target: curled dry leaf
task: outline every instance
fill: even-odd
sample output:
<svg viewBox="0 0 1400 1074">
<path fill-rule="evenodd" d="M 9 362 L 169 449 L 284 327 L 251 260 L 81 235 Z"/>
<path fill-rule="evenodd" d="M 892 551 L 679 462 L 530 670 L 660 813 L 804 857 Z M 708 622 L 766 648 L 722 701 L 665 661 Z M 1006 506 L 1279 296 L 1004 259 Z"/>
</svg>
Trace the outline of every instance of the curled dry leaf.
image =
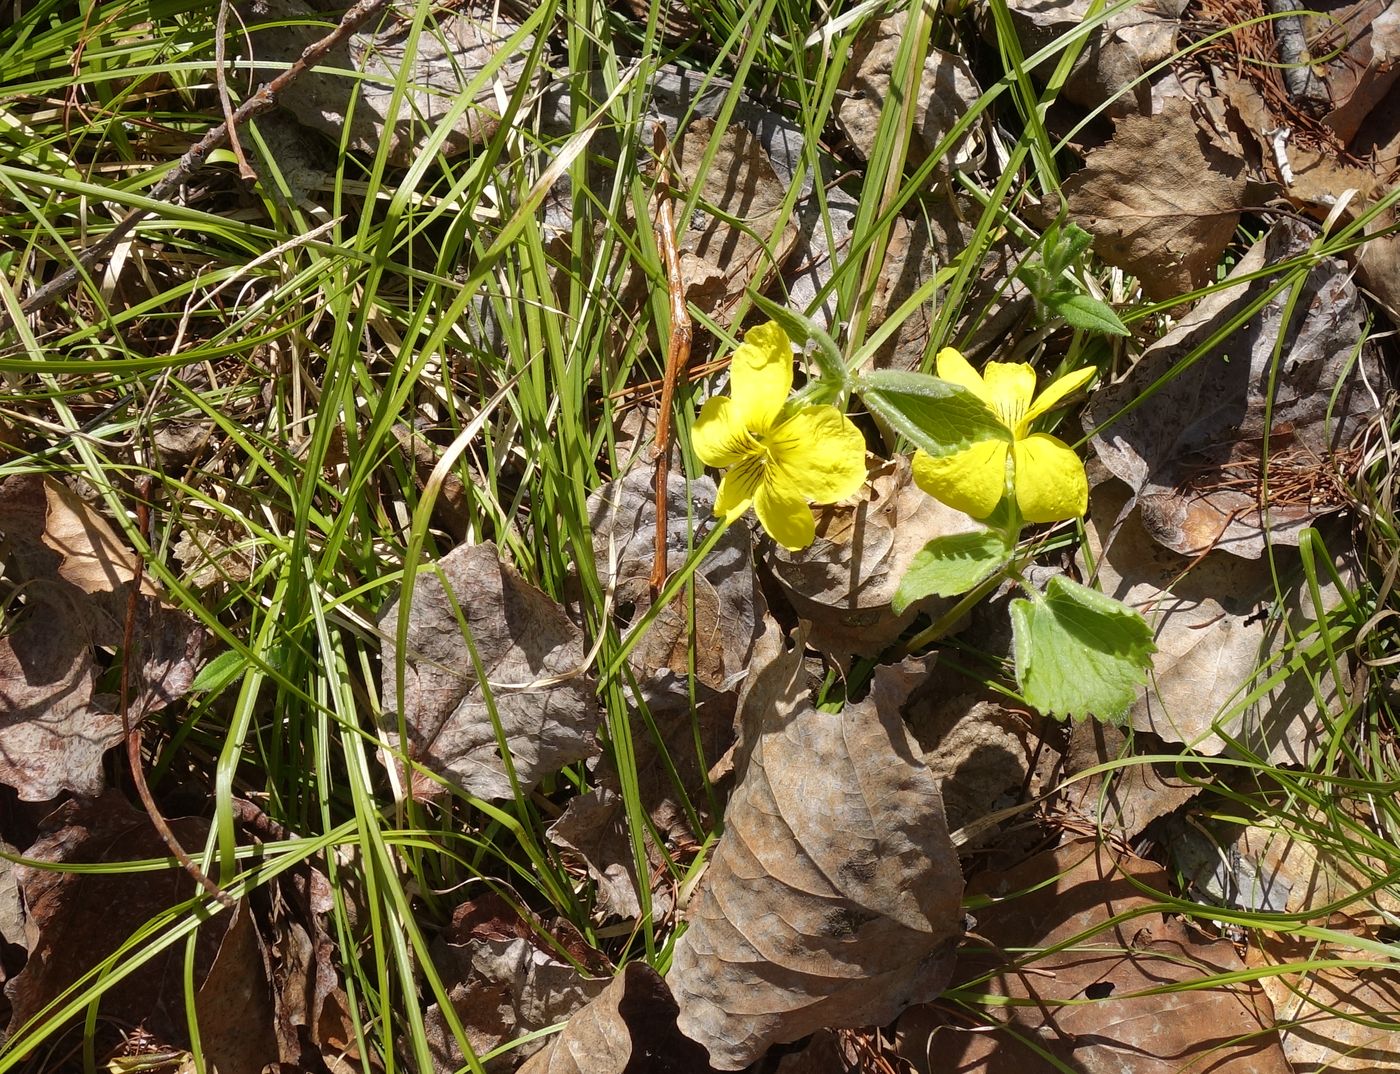
<svg viewBox="0 0 1400 1074">
<path fill-rule="evenodd" d="M 672 148 L 676 165 L 675 181 L 684 195 L 699 189 L 700 203 L 688 229 L 679 238 L 681 272 L 688 300 L 723 324 L 750 288 L 760 291 L 787 260 L 798 234 L 791 216 L 778 228 L 787 187 L 779 178 L 761 139 L 740 124 L 729 125 L 719 136 L 717 150 L 702 175 L 702 160 L 718 129 L 712 119 L 698 119 L 690 123 Z"/>
<path fill-rule="evenodd" d="M 1037 738 L 1035 718 L 999 705 L 996 694 L 969 689 L 971 681 L 964 672 L 934 666 L 934 657 L 905 659 L 895 670 L 912 676 L 912 691 L 903 711 L 909 729 L 921 748 L 924 761 L 938 781 L 949 827 L 955 831 L 970 826 L 980 837 L 996 830 L 977 831 L 976 822 L 998 807 L 1011 804 L 1025 786 L 1037 748 L 1049 755 L 1053 750 Z M 1034 797 L 1040 790 L 1032 785 L 1027 792 Z"/>
<path fill-rule="evenodd" d="M 939 1070 L 1050 1070 L 1021 1040 L 1033 1041 L 1061 1063 L 1083 1074 L 1177 1074 L 1197 1063 L 1216 1074 L 1290 1074 L 1272 1023 L 1272 1011 L 1259 986 L 1246 981 L 1189 989 L 1207 975 L 1242 971 L 1242 963 L 1230 942 L 1200 940 L 1185 924 L 1151 909 L 1154 891 L 1168 891 L 1168 877 L 1161 867 L 1083 839 L 1046 852 L 1004 873 L 982 873 L 969 887 L 969 893 L 985 897 L 976 930 L 959 956 L 958 979 L 975 983 L 974 990 L 1009 1000 L 1006 1005 L 985 1004 L 980 1008 L 1008 1031 L 967 1033 L 930 1019 L 928 1010 L 901 1022 L 900 1053 L 919 1067 L 935 1053 Z M 1037 951 L 1065 943 L 1064 949 L 1028 958 L 1025 966 L 1011 964 L 1021 951 Z M 1186 990 L 1136 997 L 1131 994 L 1172 984 L 1188 985 Z M 1141 912 L 1115 924 L 1110 918 Z"/>
<path fill-rule="evenodd" d="M 1136 761 L 1120 767 L 1111 767 L 1093 776 L 1079 779 L 1064 789 L 1064 800 L 1071 809 L 1126 841 L 1136 838 L 1151 822 L 1168 816 L 1200 792 L 1202 784 L 1178 777 L 1174 762 L 1141 763 Z M 1072 776 L 1131 757 L 1169 752 L 1148 731 L 1129 737 L 1118 726 L 1088 719 L 1072 726 L 1063 774 Z"/>
<path fill-rule="evenodd" d="M 961 875 L 944 820 L 937 783 L 922 762 L 899 717 L 908 683 L 877 671 L 869 699 L 831 715 L 788 693 L 759 736 L 727 812 L 725 832 L 716 846 L 698 896 L 687 914 L 689 927 L 677 942 L 667 981 L 680 1004 L 679 1026 L 686 1035 L 704 1045 L 717 1069 L 740 1070 L 775 1044 L 795 1040 L 819 1028 L 885 1024 L 907 1005 L 937 996 L 951 971 L 951 950 L 961 932 Z"/>
<path fill-rule="evenodd" d="M 710 1070 L 701 1047 L 681 1034 L 676 1026 L 677 1005 L 659 974 L 643 962 L 630 962 L 598 996 L 571 1017 L 563 1032 L 521 1066 L 519 1074 L 705 1074 Z"/>
<path fill-rule="evenodd" d="M 435 564 L 425 565 L 416 576 L 402 656 L 396 643 L 400 596 L 387 603 L 379 618 L 384 647 L 381 727 L 391 748 L 470 794 L 485 798 L 513 798 L 512 784 L 498 746 L 494 723 L 499 722 L 519 786 L 528 793 L 545 775 L 596 753 L 597 714 L 582 635 L 553 600 L 523 580 L 500 559 L 494 543 L 456 547 Z M 416 770 L 406 782 L 415 797 L 430 798 L 441 790 L 432 779 Z M 398 697 L 396 668 L 403 659 L 403 695 Z M 398 771 L 398 761 L 384 760 Z"/>
<path fill-rule="evenodd" d="M 861 157 L 868 160 L 873 154 L 881 112 L 892 96 L 898 100 L 901 88 L 891 86 L 891 77 L 908 19 L 906 12 L 902 11 L 868 25 L 856 39 L 843 74 L 837 108 L 837 120 Z M 971 69 L 959 55 L 930 47 L 924 63 L 918 87 L 913 135 L 907 156 L 910 168 L 920 165 L 980 97 L 982 92 Z M 967 133 L 946 152 L 945 159 L 961 163 L 972 153 L 973 132 Z"/>
<path fill-rule="evenodd" d="M 678 600 L 660 612 L 629 658 L 642 683 L 666 671 L 684 677 L 689 671 L 693 649 L 696 678 L 708 690 L 722 692 L 733 689 L 747 671 L 768 610 L 752 570 L 752 543 L 746 526 L 731 526 L 695 570 L 687 600 Z M 611 589 L 615 607 L 632 609 L 628 624 L 637 622 L 650 607 L 649 581 L 655 560 L 656 503 L 652 471 L 640 467 L 621 479 L 605 484 L 589 497 L 587 506 L 593 537 L 594 564 L 600 584 Z M 714 527 L 715 484 L 708 476 L 691 479 L 673 471 L 668 475 L 666 544 L 669 574 L 675 574 Z"/>
<path fill-rule="evenodd" d="M 135 576 L 135 556 L 100 514 L 58 481 L 36 475 L 19 475 L 0 482 L 0 531 L 8 574 L 18 582 L 14 627 L 0 642 L 0 779 L 16 788 L 24 801 L 48 801 L 66 790 L 90 796 L 101 792 L 103 754 L 122 740 L 122 726 L 117 697 L 93 695 L 97 672 L 95 647 L 118 648 L 125 644 L 130 589 Z M 164 707 L 187 691 L 197 669 L 205 633 L 190 616 L 160 602 L 148 577 L 136 602 L 132 650 L 124 653 L 130 685 L 129 707 L 134 720 Z"/>
<path fill-rule="evenodd" d="M 798 615 L 812 624 L 808 643 L 820 651 L 844 657 L 854 654 L 873 657 L 895 640 L 920 612 L 950 607 L 952 602 L 933 598 L 914 604 L 897 617 L 890 606 L 902 577 L 917 553 L 933 538 L 985 529 L 980 523 L 930 497 L 912 482 L 907 458 L 901 457 L 875 470 L 855 501 L 817 508 L 817 537 L 810 547 L 793 552 L 774 547 L 768 557 L 773 572 Z"/>
<path fill-rule="evenodd" d="M 288 88 L 277 100 L 304 124 L 338 143 L 347 136 L 350 149 L 373 155 L 387 139 L 389 160 L 399 168 L 411 165 L 460 99 L 465 87 L 489 65 L 496 64 L 495 74 L 478 92 L 474 104 L 457 117 L 438 151 L 452 157 L 490 138 L 501 122 L 498 92 L 510 96 L 522 73 L 533 38 L 525 37 L 502 62 L 499 56 L 521 24 L 492 4 L 472 3 L 440 9 L 421 33 L 410 56 L 410 22 L 389 18 L 376 33 L 372 25 L 328 55 L 322 66 L 362 75 L 358 78 L 314 71 Z M 290 63 L 325 32 L 325 16 L 303 0 L 243 0 L 239 7 L 251 28 L 254 57 L 270 66 L 257 68 L 261 77 L 271 78 L 277 63 Z M 387 113 L 396 85 L 406 66 L 407 89 L 394 116 Z"/>
<path fill-rule="evenodd" d="M 1094 249 L 1105 261 L 1135 275 L 1150 298 L 1164 300 L 1206 284 L 1233 234 L 1245 203 L 1246 182 L 1242 162 L 1221 152 L 1198 130 L 1187 102 L 1172 98 L 1157 115 L 1131 116 L 1119 121 L 1111 142 L 1090 154 L 1084 168 L 1064 183 L 1071 219 L 1095 236 Z"/>
<path fill-rule="evenodd" d="M 570 1017 L 606 989 L 607 978 L 587 977 L 546 943 L 506 900 L 494 894 L 460 904 L 454 911 L 452 923 L 434 943 L 431 955 L 474 1052 L 479 1056 L 507 1042 Z M 436 1070 L 444 1073 L 462 1069 L 466 1060 L 437 1003 L 426 1011 L 425 1023 Z M 510 1070 L 524 1056 L 544 1045 L 537 1040 L 505 1054 L 487 1064 L 488 1071 Z M 588 957 L 581 940 L 568 944 L 575 959 Z"/>
<path fill-rule="evenodd" d="M 1389 383 L 1373 345 L 1364 341 L 1366 312 L 1344 264 L 1325 258 L 1308 273 L 1287 325 L 1283 316 L 1291 296 L 1286 288 L 1229 336 L 1213 346 L 1131 412 L 1104 425 L 1209 338 L 1272 283 L 1265 277 L 1206 297 L 1179 325 L 1151 347 L 1121 379 L 1095 392 L 1087 411 L 1097 429 L 1091 443 L 1105 467 L 1135 490 L 1146 530 L 1165 547 L 1189 556 L 1217 548 L 1241 557 L 1259 558 L 1265 546 L 1265 530 L 1274 543 L 1297 544 L 1299 532 L 1319 515 L 1348 504 L 1344 480 L 1352 442 L 1373 418 Z M 1231 275 L 1232 280 L 1305 251 L 1313 235 L 1303 222 L 1285 218 L 1250 250 Z M 1261 474 L 1261 459 L 1267 438 L 1267 474 Z M 1277 365 L 1274 358 L 1280 335 L 1284 342 Z"/>
<path fill-rule="evenodd" d="M 1345 699 L 1321 655 L 1307 665 L 1312 673 L 1289 673 L 1245 707 L 1239 702 L 1264 680 L 1250 684 L 1257 667 L 1275 668 L 1290 639 L 1318 617 L 1307 595 L 1297 555 L 1284 547 L 1274 549 L 1273 561 L 1241 561 L 1218 550 L 1202 557 L 1185 556 L 1164 548 L 1145 531 L 1142 512 L 1133 510 L 1120 520 L 1125 499 L 1121 484 L 1101 484 L 1093 496 L 1087 527 L 1101 591 L 1141 611 L 1152 628 L 1157 647 L 1149 683 L 1128 713 L 1132 727 L 1211 756 L 1233 748 L 1280 763 L 1303 763 L 1318 746 L 1314 725 L 1320 708 L 1335 712 Z M 1341 603 L 1337 588 L 1328 581 L 1321 585 L 1324 615 Z M 1342 654 L 1343 692 L 1352 686 L 1349 662 Z M 1273 570 L 1283 579 L 1283 603 L 1277 605 Z M 1106 549 L 1101 544 L 1111 534 L 1112 540 Z"/>
<path fill-rule="evenodd" d="M 1179 20 L 1187 5 L 1186 0 L 1144 0 L 1117 10 L 1092 33 L 1075 62 L 1063 92 L 1068 100 L 1091 109 L 1110 101 L 1109 112 L 1114 115 L 1150 111 L 1150 87 L 1142 75 L 1176 52 Z M 1092 14 L 1100 13 L 1091 0 L 1014 0 L 1008 5 L 1024 53 L 1028 56 L 1074 31 Z M 1037 68 L 1038 77 L 1047 77 L 1054 68 L 1054 58 Z M 992 33 L 992 19 L 986 19 L 987 31 Z"/>
</svg>

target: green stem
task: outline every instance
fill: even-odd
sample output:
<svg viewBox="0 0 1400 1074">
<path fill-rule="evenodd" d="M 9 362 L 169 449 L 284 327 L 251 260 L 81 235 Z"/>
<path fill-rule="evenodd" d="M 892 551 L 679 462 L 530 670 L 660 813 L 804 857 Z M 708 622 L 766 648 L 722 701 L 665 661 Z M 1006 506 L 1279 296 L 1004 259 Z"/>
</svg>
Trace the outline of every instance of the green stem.
<svg viewBox="0 0 1400 1074">
<path fill-rule="evenodd" d="M 951 609 L 902 647 L 899 653 L 900 657 L 911 655 L 944 637 L 972 607 L 998 587 L 1014 568 L 1009 564 L 988 577 L 963 596 Z"/>
</svg>

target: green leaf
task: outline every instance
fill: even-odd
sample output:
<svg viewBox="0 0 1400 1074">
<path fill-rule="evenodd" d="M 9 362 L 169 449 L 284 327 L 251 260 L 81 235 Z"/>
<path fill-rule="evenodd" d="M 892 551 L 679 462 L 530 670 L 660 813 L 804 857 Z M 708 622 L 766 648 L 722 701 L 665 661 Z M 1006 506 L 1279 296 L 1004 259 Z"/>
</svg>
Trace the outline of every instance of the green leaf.
<svg viewBox="0 0 1400 1074">
<path fill-rule="evenodd" d="M 901 614 L 910 605 L 930 595 L 949 597 L 968 592 L 1006 563 L 1011 553 L 1003 533 L 988 530 L 980 532 L 957 534 L 936 538 L 928 543 L 915 555 L 892 600 L 894 614 Z"/>
<path fill-rule="evenodd" d="M 189 688 L 190 692 L 212 692 L 217 695 L 232 682 L 246 665 L 246 657 L 235 651 L 227 650 L 217 655 L 199 670 Z"/>
<path fill-rule="evenodd" d="M 1093 244 L 1093 235 L 1073 222 L 1066 225 L 1057 240 L 1057 254 L 1066 266 L 1072 263 Z"/>
<path fill-rule="evenodd" d="M 1112 308 L 1105 303 L 1086 294 L 1073 291 L 1059 291 L 1047 296 L 1046 304 L 1074 328 L 1103 334 L 1127 336 L 1131 333 L 1118 317 Z"/>
<path fill-rule="evenodd" d="M 1156 649 L 1150 627 L 1138 612 L 1094 590 L 1057 575 L 1049 582 L 1045 595 L 1034 602 L 1020 598 L 1011 603 L 1017 681 L 1027 703 L 1050 715 L 1080 718 L 1089 715 L 1119 723 L 1135 700 L 1151 666 L 1151 655 Z"/>
<path fill-rule="evenodd" d="M 991 440 L 1011 441 L 1012 433 L 991 409 L 967 389 L 927 374 L 889 370 L 878 370 L 862 375 L 856 389 L 870 410 L 913 444 L 935 457 L 958 453 L 975 443 Z"/>
</svg>

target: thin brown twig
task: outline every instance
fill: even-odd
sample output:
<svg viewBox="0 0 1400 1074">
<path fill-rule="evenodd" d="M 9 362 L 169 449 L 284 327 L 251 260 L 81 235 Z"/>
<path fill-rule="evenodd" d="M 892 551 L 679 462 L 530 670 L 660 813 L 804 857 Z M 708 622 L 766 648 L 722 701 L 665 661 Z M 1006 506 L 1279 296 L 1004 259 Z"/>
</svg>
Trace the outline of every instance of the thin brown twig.
<svg viewBox="0 0 1400 1074">
<path fill-rule="evenodd" d="M 263 85 L 234 112 L 231 118 L 208 132 L 180 158 L 176 165 L 146 196 L 153 202 L 168 201 L 207 160 L 210 154 L 229 140 L 231 131 L 275 106 L 278 95 L 318 64 L 330 51 L 345 40 L 386 4 L 388 0 L 359 0 L 344 16 L 333 31 L 307 47 L 287 70 Z M 37 290 L 21 304 L 23 313 L 29 315 L 47 307 L 71 292 L 93 264 L 113 251 L 139 223 L 151 214 L 151 209 L 134 208 L 103 237 L 82 251 L 75 262 Z M 8 314 L 0 313 L 0 333 L 12 328 Z"/>
<path fill-rule="evenodd" d="M 220 0 L 215 32 L 215 79 L 217 92 L 229 135 L 230 147 L 238 164 L 240 177 L 246 181 L 257 180 L 257 173 L 248 162 L 237 132 L 225 68 L 225 57 L 229 0 Z"/>
<path fill-rule="evenodd" d="M 676 239 L 676 228 L 670 188 L 669 151 L 663 126 L 658 123 L 653 129 L 653 143 L 659 159 L 657 220 L 655 225 L 665 266 L 670 304 L 670 330 L 666 363 L 660 399 L 654 451 L 655 467 L 655 503 L 656 519 L 654 563 L 650 579 L 652 601 L 657 599 L 668 575 L 667 550 L 667 500 L 672 412 L 676 385 L 689 360 L 692 332 L 692 326 L 687 307 Z"/>
<path fill-rule="evenodd" d="M 144 807 L 154 826 L 171 853 L 186 871 L 222 905 L 231 910 L 236 908 L 237 902 L 206 874 L 185 850 L 161 813 L 145 779 L 144 762 L 141 751 L 141 720 L 132 721 L 130 711 L 130 669 L 140 606 L 145 564 L 144 555 L 138 555 L 127 603 L 119 684 L 119 706 L 132 779 Z M 145 544 L 149 545 L 149 499 L 154 480 L 147 476 L 137 482 L 137 527 Z"/>
</svg>

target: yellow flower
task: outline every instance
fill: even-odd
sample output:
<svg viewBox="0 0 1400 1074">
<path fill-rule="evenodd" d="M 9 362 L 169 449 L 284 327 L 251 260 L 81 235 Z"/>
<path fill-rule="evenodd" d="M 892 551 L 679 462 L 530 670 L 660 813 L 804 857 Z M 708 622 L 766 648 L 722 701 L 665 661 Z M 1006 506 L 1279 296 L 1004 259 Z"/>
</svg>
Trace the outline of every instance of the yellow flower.
<svg viewBox="0 0 1400 1074">
<path fill-rule="evenodd" d="M 1008 488 L 1007 459 L 1011 459 L 1012 471 L 1010 479 L 1022 519 L 1034 523 L 1057 521 L 1082 516 L 1087 508 L 1087 482 L 1082 461 L 1064 442 L 1046 433 L 1028 433 L 1031 423 L 1092 379 L 1096 371 L 1091 366 L 1061 377 L 1035 397 L 1036 372 L 1029 364 L 990 362 L 981 376 L 956 349 L 945 348 L 937 355 L 937 377 L 964 387 L 992 409 L 1011 434 L 1011 442 L 992 440 L 980 442 L 956 454 L 935 458 L 919 450 L 913 460 L 913 478 L 925 492 L 979 520 L 991 514 Z"/>
<path fill-rule="evenodd" d="M 707 465 L 727 469 L 718 490 L 714 513 L 733 521 L 753 505 L 764 530 L 791 551 L 809 545 L 816 531 L 809 503 L 830 504 L 850 496 L 862 485 L 866 476 L 864 436 L 844 414 L 830 405 L 787 406 L 793 378 L 793 354 L 787 335 L 778 324 L 771 322 L 750 329 L 731 360 L 731 397 L 713 397 L 704 404 L 693 427 L 695 453 Z"/>
</svg>

